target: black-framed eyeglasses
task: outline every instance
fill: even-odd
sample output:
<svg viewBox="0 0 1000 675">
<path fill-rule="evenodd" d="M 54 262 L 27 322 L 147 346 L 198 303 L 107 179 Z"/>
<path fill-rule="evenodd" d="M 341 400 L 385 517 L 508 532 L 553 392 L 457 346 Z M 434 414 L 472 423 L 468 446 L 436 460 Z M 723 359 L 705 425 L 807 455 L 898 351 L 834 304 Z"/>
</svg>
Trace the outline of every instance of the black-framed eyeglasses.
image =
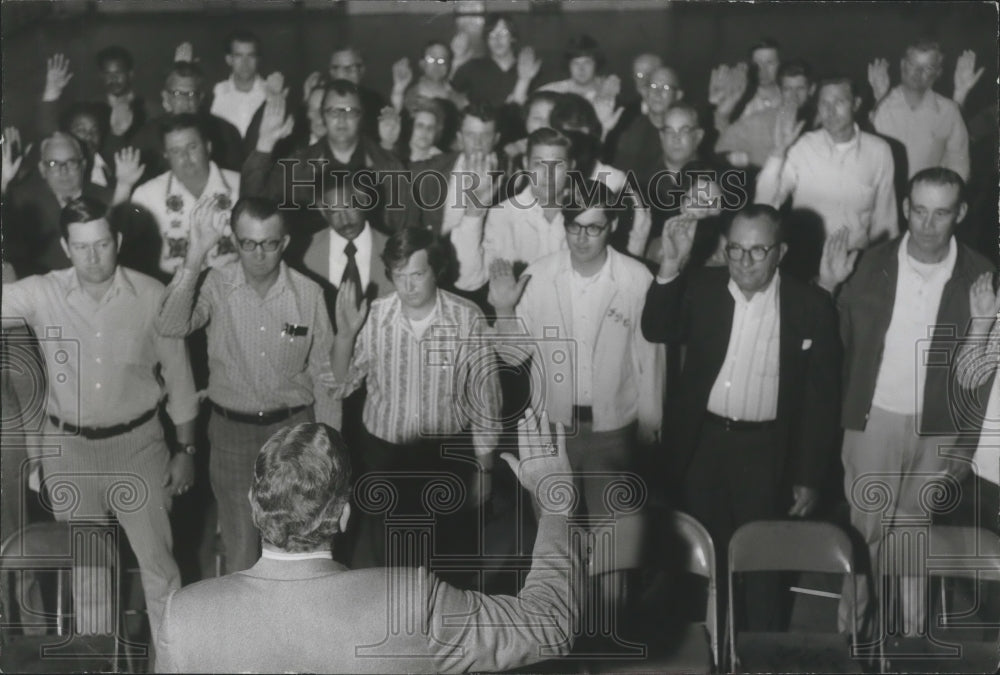
<svg viewBox="0 0 1000 675">
<path fill-rule="evenodd" d="M 322 111 L 324 115 L 328 115 L 336 119 L 355 119 L 361 116 L 361 109 L 358 107 L 325 107 Z"/>
<path fill-rule="evenodd" d="M 443 57 L 434 57 L 429 55 L 424 57 L 424 61 L 430 65 L 444 65 L 447 63 L 447 59 Z"/>
<path fill-rule="evenodd" d="M 596 237 L 601 235 L 608 227 L 608 223 L 598 224 L 582 224 L 574 220 L 564 225 L 567 232 L 572 235 L 577 235 L 582 232 L 585 232 L 588 237 Z"/>
<path fill-rule="evenodd" d="M 58 172 L 72 171 L 76 171 L 80 170 L 83 164 L 83 160 L 80 158 L 72 158 L 64 161 L 52 160 L 48 160 L 42 161 L 45 167 L 50 170 L 54 170 Z"/>
<path fill-rule="evenodd" d="M 265 253 L 272 253 L 278 251 L 282 243 L 282 239 L 272 239 L 260 241 L 249 239 L 237 238 L 236 239 L 239 247 L 243 252 L 253 253 L 259 246 Z"/>
<path fill-rule="evenodd" d="M 175 90 L 170 90 L 168 93 L 171 97 L 176 98 L 182 98 L 192 100 L 200 96 L 200 92 L 195 90 L 191 91 Z"/>
<path fill-rule="evenodd" d="M 726 255 L 732 261 L 737 262 L 741 262 L 746 254 L 750 254 L 750 259 L 754 262 L 761 262 L 768 256 L 770 252 L 779 246 L 778 243 L 767 246 L 760 245 L 756 245 L 749 248 L 745 248 L 735 243 L 728 243 L 725 248 Z"/>
</svg>

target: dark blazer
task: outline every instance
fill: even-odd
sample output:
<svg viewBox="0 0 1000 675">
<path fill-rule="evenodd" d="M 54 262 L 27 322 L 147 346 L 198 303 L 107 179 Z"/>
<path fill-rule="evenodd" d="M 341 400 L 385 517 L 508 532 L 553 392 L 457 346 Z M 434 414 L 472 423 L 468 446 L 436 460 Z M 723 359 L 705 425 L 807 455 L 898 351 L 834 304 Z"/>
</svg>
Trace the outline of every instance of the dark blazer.
<svg viewBox="0 0 1000 675">
<path fill-rule="evenodd" d="M 156 672 L 282 672 L 355 673 L 505 671 L 569 652 L 579 605 L 578 587 L 570 578 L 579 568 L 579 555 L 569 543 L 569 526 L 564 516 L 542 516 L 535 544 L 533 566 L 516 598 L 455 589 L 424 568 L 371 568 L 352 571 L 329 559 L 279 561 L 263 558 L 249 570 L 194 584 L 173 592 L 167 602 L 156 646 Z"/>
<path fill-rule="evenodd" d="M 828 294 L 782 275 L 779 290 L 780 334 L 779 359 L 779 386 L 776 418 L 778 445 L 775 449 L 785 478 L 795 485 L 818 487 L 837 449 L 841 355 L 834 307 Z M 702 268 L 688 271 L 667 285 L 654 282 L 649 289 L 642 317 L 642 334 L 651 341 L 688 345 L 678 387 L 683 394 L 667 415 L 667 437 L 678 475 L 683 476 L 695 450 L 711 390 L 724 362 L 729 343 L 735 304 L 727 286 L 730 277 L 726 268 Z"/>
<path fill-rule="evenodd" d="M 420 212 L 420 225 L 440 236 L 443 221 L 444 211 L 447 205 L 448 184 L 461 152 L 454 151 L 441 154 L 426 160 L 414 163 L 411 167 L 413 197 Z M 494 206 L 504 199 L 507 175 L 500 178 L 500 184 L 489 206 Z M 502 171 L 508 159 L 498 150 L 498 171 Z M 443 176 L 443 180 L 420 175 L 431 173 Z"/>
<path fill-rule="evenodd" d="M 332 280 L 328 278 L 329 270 L 330 235 L 328 227 L 315 232 L 312 236 L 299 265 L 294 265 L 310 278 L 320 284 L 324 291 L 324 297 L 333 321 L 335 316 L 334 308 L 340 280 Z M 385 268 L 381 258 L 388 236 L 372 228 L 372 252 L 370 266 L 370 279 L 366 294 L 370 300 L 379 297 L 383 297 L 392 293 L 394 288 L 385 273 Z"/>
<path fill-rule="evenodd" d="M 864 430 L 870 412 L 887 332 L 892 317 L 898 273 L 898 254 L 902 237 L 868 249 L 860 259 L 855 271 L 842 288 L 837 301 L 845 356 L 843 414 L 842 425 L 847 429 Z M 957 255 L 953 273 L 943 289 L 936 322 L 939 327 L 932 341 L 931 348 L 935 363 L 928 365 L 920 433 L 934 434 L 977 433 L 989 396 L 986 381 L 978 395 L 958 396 L 960 389 L 952 367 L 960 339 L 968 331 L 970 317 L 969 288 L 979 275 L 993 269 L 988 260 L 963 244 L 957 242 Z"/>
</svg>

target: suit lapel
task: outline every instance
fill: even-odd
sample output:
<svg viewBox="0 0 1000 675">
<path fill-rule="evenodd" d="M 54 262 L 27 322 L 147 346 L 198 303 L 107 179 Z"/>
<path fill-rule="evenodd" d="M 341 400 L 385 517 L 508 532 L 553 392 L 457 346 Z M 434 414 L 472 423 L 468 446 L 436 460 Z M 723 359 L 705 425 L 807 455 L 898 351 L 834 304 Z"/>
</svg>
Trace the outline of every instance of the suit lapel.
<svg viewBox="0 0 1000 675">
<path fill-rule="evenodd" d="M 313 234 L 312 241 L 306 252 L 303 261 L 307 269 L 316 275 L 333 283 L 333 280 L 329 280 L 329 264 L 330 236 L 328 227 Z"/>
</svg>

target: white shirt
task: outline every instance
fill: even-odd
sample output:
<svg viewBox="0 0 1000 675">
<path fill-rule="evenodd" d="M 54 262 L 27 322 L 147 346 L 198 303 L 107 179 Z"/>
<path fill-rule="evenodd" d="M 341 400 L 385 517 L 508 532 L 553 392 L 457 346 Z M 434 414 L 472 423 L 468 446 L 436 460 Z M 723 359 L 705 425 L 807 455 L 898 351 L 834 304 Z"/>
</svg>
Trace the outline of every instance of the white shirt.
<svg viewBox="0 0 1000 675">
<path fill-rule="evenodd" d="M 329 228 L 330 237 L 329 258 L 329 274 L 328 278 L 335 287 L 339 287 L 349 259 L 344 251 L 349 241 L 336 232 L 333 228 Z M 370 272 L 371 268 L 372 250 L 373 243 L 370 225 L 366 222 L 362 231 L 353 241 L 357 249 L 355 256 L 363 291 L 370 282 L 371 276 Z"/>
<path fill-rule="evenodd" d="M 162 239 L 160 269 L 171 276 L 183 262 L 187 251 L 193 208 L 198 201 L 171 172 L 167 171 L 136 188 L 131 199 L 132 203 L 148 211 L 156 220 Z M 208 196 L 218 197 L 219 217 L 216 224 L 220 234 L 224 236 L 209 253 L 206 262 L 208 267 L 220 267 L 238 257 L 230 239 L 229 212 L 239 198 L 240 173 L 219 168 L 214 162 L 210 162 L 208 179 L 201 198 Z"/>
<path fill-rule="evenodd" d="M 586 277 L 571 268 L 570 281 L 572 312 L 572 339 L 576 341 L 578 361 L 576 370 L 577 378 L 576 405 L 591 406 L 593 401 L 593 362 L 597 337 L 603 317 L 598 314 L 605 305 L 608 297 L 613 291 L 609 270 L 609 256 L 596 274 Z"/>
<path fill-rule="evenodd" d="M 774 156 L 768 157 L 757 179 L 755 202 L 769 204 L 778 209 L 790 195 L 793 208 L 812 210 L 820 216 L 828 236 L 846 225 L 851 233 L 850 248 L 862 249 L 885 232 L 890 240 L 898 234 L 898 218 L 893 180 L 894 165 L 889 145 L 882 139 L 861 130 L 855 125 L 852 139 L 844 143 L 835 143 L 826 130 L 821 129 L 803 134 L 789 149 L 784 160 Z"/>
<path fill-rule="evenodd" d="M 919 415 L 922 411 L 926 374 L 926 354 L 931 343 L 929 329 L 936 324 L 940 302 L 945 284 L 952 275 L 957 254 L 957 246 L 952 236 L 947 256 L 939 263 L 927 264 L 915 260 L 906 252 L 910 235 L 908 231 L 901 240 L 898 255 L 898 275 L 891 321 L 885 336 L 883 353 L 873 398 L 873 405 L 885 410 L 902 415 Z"/>
<path fill-rule="evenodd" d="M 911 108 L 907 102 L 901 86 L 897 86 L 882 101 L 875 112 L 872 122 L 879 133 L 899 140 L 906 148 L 910 178 L 924 168 L 940 166 L 953 170 L 965 180 L 969 179 L 970 165 L 968 133 L 959 108 L 955 102 L 933 91 L 927 91 L 917 108 Z"/>
<path fill-rule="evenodd" d="M 256 111 L 266 99 L 265 81 L 258 76 L 248 92 L 238 90 L 231 75 L 230 78 L 217 83 L 213 90 L 213 102 L 210 110 L 212 114 L 222 118 L 234 125 L 239 131 L 244 137 Z"/>
<path fill-rule="evenodd" d="M 332 552 L 328 550 L 324 550 L 305 552 L 289 552 L 270 549 L 262 545 L 262 550 L 261 557 L 265 559 L 284 561 L 297 561 L 315 559 L 328 559 L 332 560 Z"/>
<path fill-rule="evenodd" d="M 780 325 L 779 297 L 780 274 L 776 272 L 768 287 L 756 293 L 748 300 L 731 278 L 727 287 L 735 302 L 730 338 L 724 363 L 710 392 L 707 408 L 709 412 L 730 419 L 750 421 L 767 421 L 776 419 L 777 411 L 779 372 Z"/>
<path fill-rule="evenodd" d="M 99 153 L 95 153 L 93 157 L 93 166 L 90 179 L 93 184 L 105 187 L 109 186 L 108 176 L 114 177 L 114 169 L 108 165 Z"/>
</svg>

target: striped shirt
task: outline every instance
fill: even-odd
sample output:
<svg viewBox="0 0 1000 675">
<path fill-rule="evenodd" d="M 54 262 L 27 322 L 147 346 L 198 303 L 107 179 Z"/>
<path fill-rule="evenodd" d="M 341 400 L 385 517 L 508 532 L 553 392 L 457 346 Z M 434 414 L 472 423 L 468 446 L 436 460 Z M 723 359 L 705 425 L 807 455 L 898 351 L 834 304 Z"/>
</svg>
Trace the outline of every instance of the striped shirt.
<svg viewBox="0 0 1000 675">
<path fill-rule="evenodd" d="M 108 290 L 101 300 L 95 300 L 81 287 L 75 269 L 70 268 L 30 277 L 3 286 L 2 297 L 5 329 L 15 319 L 23 319 L 38 335 L 48 374 L 47 413 L 73 425 L 95 427 L 113 426 L 131 421 L 158 405 L 165 391 L 168 396 L 166 409 L 173 422 L 179 425 L 196 418 L 198 403 L 184 340 L 159 337 L 154 328 L 157 308 L 163 292 L 163 285 L 144 274 L 119 266 Z M 161 366 L 162 387 L 156 372 L 157 363 Z"/>
<path fill-rule="evenodd" d="M 162 335 L 183 336 L 207 325 L 208 353 L 210 374 L 208 392 L 212 402 L 239 412 L 270 411 L 287 407 L 315 404 L 316 420 L 340 429 L 340 406 L 327 387 L 332 379 L 331 355 L 333 334 L 321 287 L 281 262 L 277 279 L 263 298 L 247 283 L 241 262 L 233 262 L 221 268 L 209 270 L 199 291 L 197 281 L 198 275 L 182 266 L 168 287 L 155 325 Z"/>
<path fill-rule="evenodd" d="M 750 421 L 767 421 L 776 419 L 779 378 L 780 316 L 779 307 L 779 273 L 775 273 L 770 285 L 747 300 L 731 278 L 727 287 L 735 303 L 730 339 L 722 368 L 711 390 L 707 408 L 709 412 L 731 419 Z"/>
<path fill-rule="evenodd" d="M 402 310 L 402 304 L 397 293 L 375 300 L 359 334 L 346 378 L 334 387 L 335 394 L 347 397 L 367 376 L 367 395 L 363 416 L 365 427 L 375 436 L 390 443 L 405 444 L 430 436 L 449 436 L 468 430 L 479 433 L 485 443 L 495 447 L 500 426 L 500 394 L 495 355 L 491 346 L 477 337 L 486 324 L 482 313 L 474 304 L 448 292 L 438 289 L 433 322 L 419 339 Z"/>
</svg>

